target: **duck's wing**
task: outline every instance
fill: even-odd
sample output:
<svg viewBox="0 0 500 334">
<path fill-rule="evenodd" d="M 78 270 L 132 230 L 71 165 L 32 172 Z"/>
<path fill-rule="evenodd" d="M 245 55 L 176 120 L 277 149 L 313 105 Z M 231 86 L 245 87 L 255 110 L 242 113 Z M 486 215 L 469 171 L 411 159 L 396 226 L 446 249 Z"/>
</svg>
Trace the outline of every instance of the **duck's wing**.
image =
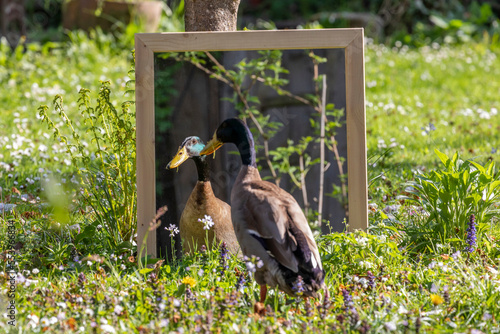
<svg viewBox="0 0 500 334">
<path fill-rule="evenodd" d="M 267 252 L 281 264 L 296 273 L 299 267 L 312 270 L 317 269 L 322 270 L 321 262 L 315 241 L 307 221 L 299 205 L 290 194 L 273 184 L 262 180 L 246 183 L 246 197 L 243 208 L 247 232 L 253 237 L 257 239 Z"/>
</svg>

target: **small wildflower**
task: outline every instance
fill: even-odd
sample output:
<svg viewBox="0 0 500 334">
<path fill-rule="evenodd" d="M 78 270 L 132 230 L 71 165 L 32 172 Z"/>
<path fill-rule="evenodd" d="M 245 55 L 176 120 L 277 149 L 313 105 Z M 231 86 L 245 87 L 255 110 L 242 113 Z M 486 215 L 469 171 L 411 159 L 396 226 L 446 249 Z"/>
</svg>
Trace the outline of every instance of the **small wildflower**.
<svg viewBox="0 0 500 334">
<path fill-rule="evenodd" d="M 32 271 L 33 274 L 35 275 L 39 273 L 39 270 L 36 268 L 35 267 Z"/>
<path fill-rule="evenodd" d="M 114 308 L 114 312 L 116 315 L 120 315 L 124 309 L 122 306 L 118 305 L 117 304 Z"/>
<path fill-rule="evenodd" d="M 449 304 L 450 302 L 450 297 L 449 293 L 448 289 L 449 290 L 447 285 L 446 284 L 443 288 L 444 292 L 443 293 L 443 297 L 446 304 Z"/>
<path fill-rule="evenodd" d="M 242 274 L 240 274 L 238 278 L 238 280 L 236 284 L 236 290 L 240 290 L 239 291 L 243 290 L 244 285 L 246 281 L 245 276 Z"/>
<path fill-rule="evenodd" d="M 329 290 L 325 289 L 324 300 L 323 298 L 323 303 L 320 307 L 319 305 L 320 311 L 320 316 L 323 320 L 325 318 L 329 309 L 331 305 Z M 344 317 L 341 315 L 340 315 L 340 316 Z"/>
<path fill-rule="evenodd" d="M 354 308 L 354 304 L 352 300 L 352 298 L 347 289 L 343 288 L 342 291 L 342 293 L 344 301 L 344 310 L 346 311 L 353 310 Z"/>
<path fill-rule="evenodd" d="M 107 333 L 116 333 L 116 331 L 114 327 L 108 324 L 102 324 L 100 327 L 102 331 L 106 332 Z"/>
<path fill-rule="evenodd" d="M 302 276 L 300 275 L 298 275 L 296 280 L 293 284 L 292 289 L 297 296 L 301 296 L 305 290 L 304 286 L 304 282 Z"/>
<path fill-rule="evenodd" d="M 186 299 L 191 300 L 195 300 L 195 298 L 190 287 L 190 285 L 186 285 L 185 290 L 185 295 Z"/>
<path fill-rule="evenodd" d="M 227 263 L 228 253 L 226 242 L 222 242 L 219 248 L 220 258 L 219 263 L 220 261 L 221 272 L 221 276 L 223 276 L 225 272 L 229 267 Z"/>
<path fill-rule="evenodd" d="M 376 285 L 375 281 L 375 277 L 371 271 L 368 271 L 367 274 L 368 282 L 368 286 L 372 289 L 374 289 Z"/>
<path fill-rule="evenodd" d="M 87 282 L 87 279 L 84 273 L 82 271 L 78 276 L 78 280 L 79 284 L 83 284 L 82 285 L 86 282 Z"/>
<path fill-rule="evenodd" d="M 40 324 L 42 328 L 45 327 L 49 326 L 50 324 L 49 319 L 46 317 L 42 317 L 40 320 Z"/>
<path fill-rule="evenodd" d="M 466 231 L 467 233 L 467 242 L 468 246 L 465 249 L 465 251 L 470 253 L 474 252 L 476 245 L 477 238 L 476 233 L 475 215 L 473 213 L 470 217 L 469 223 L 468 227 Z"/>
<path fill-rule="evenodd" d="M 309 318 L 313 316 L 313 313 L 312 308 L 310 302 L 308 298 L 306 298 L 305 301 L 304 307 L 306 315 Z"/>
<path fill-rule="evenodd" d="M 243 259 L 245 262 L 246 268 L 247 270 L 250 274 L 255 272 L 257 268 L 261 268 L 264 264 L 262 260 L 258 257 L 256 257 L 252 255 L 251 259 L 246 256 L 245 255 Z"/>
<path fill-rule="evenodd" d="M 202 245 L 200 249 L 201 253 L 205 253 L 207 249 L 205 245 Z"/>
<path fill-rule="evenodd" d="M 444 301 L 444 299 L 440 296 L 436 294 L 432 294 L 430 295 L 431 299 L 431 302 L 436 306 L 442 304 Z"/>
<path fill-rule="evenodd" d="M 169 323 L 169 319 L 162 319 L 161 321 L 160 319 L 159 326 L 161 328 L 167 327 Z"/>
<path fill-rule="evenodd" d="M 179 230 L 176 225 L 172 224 L 170 224 L 169 227 L 166 227 L 164 228 L 170 232 L 170 237 L 174 237 L 175 235 L 179 233 Z"/>
<path fill-rule="evenodd" d="M 387 331 L 393 331 L 397 330 L 397 327 L 395 323 L 393 322 L 386 322 L 385 324 L 384 322 L 384 327 L 385 327 Z"/>
<path fill-rule="evenodd" d="M 254 273 L 256 270 L 255 265 L 251 262 L 246 262 L 245 264 L 248 272 L 250 273 Z"/>
<path fill-rule="evenodd" d="M 182 279 L 181 283 L 185 284 L 187 286 L 194 287 L 196 284 L 196 280 L 193 278 L 189 276 L 187 276 Z"/>
<path fill-rule="evenodd" d="M 212 217 L 208 215 L 205 215 L 204 218 L 202 218 L 198 219 L 198 222 L 202 222 L 204 226 L 203 227 L 204 230 L 209 230 L 214 224 Z"/>
</svg>

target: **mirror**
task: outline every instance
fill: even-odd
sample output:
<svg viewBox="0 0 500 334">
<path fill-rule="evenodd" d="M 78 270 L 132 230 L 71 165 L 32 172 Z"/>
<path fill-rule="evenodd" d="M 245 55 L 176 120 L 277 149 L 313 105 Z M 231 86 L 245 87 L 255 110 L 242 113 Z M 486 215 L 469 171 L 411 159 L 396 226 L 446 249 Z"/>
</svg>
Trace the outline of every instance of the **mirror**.
<svg viewBox="0 0 500 334">
<path fill-rule="evenodd" d="M 237 117 L 244 118 L 254 134 L 258 163 L 262 178 L 275 183 L 292 194 L 306 213 L 313 228 L 324 233 L 344 230 L 344 218 L 349 222 L 349 228 L 367 228 L 367 212 L 366 149 L 364 127 L 364 78 L 362 38 L 362 29 L 331 29 L 327 30 L 252 32 L 163 34 L 138 34 L 139 44 L 147 48 L 147 66 L 141 65 L 141 56 L 136 49 L 136 63 L 138 187 L 138 243 L 146 241 L 148 254 L 163 256 L 172 254 L 169 232 L 163 228 L 172 224 L 177 225 L 185 203 L 197 181 L 196 167 L 193 161 L 186 161 L 177 170 L 166 170 L 166 165 L 176 153 L 178 147 L 186 137 L 195 135 L 207 142 L 219 124 L 226 118 Z M 212 187 L 216 196 L 230 204 L 231 187 L 242 164 L 234 146 L 225 144 L 218 152 L 215 159 L 209 156 Z M 162 226 L 149 234 L 146 228 L 157 209 L 166 205 L 169 211 L 161 218 Z M 332 39 L 358 39 L 356 46 L 326 45 L 317 33 Z M 220 47 L 205 49 L 197 43 L 193 49 L 182 37 L 192 41 L 212 41 Z M 325 141 L 320 140 L 320 132 L 323 107 L 325 124 Z M 324 175 L 322 182 L 320 148 L 324 142 Z M 265 45 L 275 45 L 288 40 L 289 46 L 269 50 Z M 230 39 L 236 35 L 246 37 L 237 43 Z M 318 222 L 318 207 L 322 207 L 322 224 Z"/>
</svg>

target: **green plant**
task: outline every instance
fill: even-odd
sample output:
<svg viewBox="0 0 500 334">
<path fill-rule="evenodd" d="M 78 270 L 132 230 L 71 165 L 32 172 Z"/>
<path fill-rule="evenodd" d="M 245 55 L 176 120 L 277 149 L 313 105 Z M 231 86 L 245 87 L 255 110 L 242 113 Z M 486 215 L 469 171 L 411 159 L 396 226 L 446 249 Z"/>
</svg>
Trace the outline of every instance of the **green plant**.
<svg viewBox="0 0 500 334">
<path fill-rule="evenodd" d="M 495 162 L 489 162 L 485 167 L 471 160 L 461 160 L 456 152 L 451 159 L 447 155 L 435 149 L 436 153 L 445 167 L 440 170 L 436 170 L 418 175 L 415 182 L 410 182 L 407 191 L 415 197 L 405 197 L 416 202 L 427 212 L 428 216 L 423 222 L 429 234 L 428 238 L 440 243 L 456 240 L 461 242 L 465 240 L 468 223 L 471 215 L 475 215 L 479 226 L 477 237 L 479 241 L 489 224 L 493 223 L 500 211 L 496 206 L 500 200 L 500 174 L 495 173 Z"/>
<path fill-rule="evenodd" d="M 135 169 L 135 115 L 130 109 L 132 102 L 124 102 L 119 110 L 112 103 L 109 82 L 102 82 L 95 104 L 91 102 L 90 90 L 80 89 L 79 108 L 86 130 L 91 135 L 92 147 L 82 140 L 82 135 L 65 113 L 63 100 L 60 95 L 56 96 L 53 101 L 55 109 L 69 133 L 70 137 L 66 136 L 48 114 L 48 108 L 45 104 L 39 108 L 39 114 L 42 119 L 54 133 L 54 138 L 60 141 L 64 146 L 74 166 L 80 167 L 77 172 L 80 177 L 83 198 L 93 209 L 96 218 L 105 228 L 111 247 L 123 247 L 123 242 L 131 244 L 135 232 L 136 212 Z"/>
</svg>

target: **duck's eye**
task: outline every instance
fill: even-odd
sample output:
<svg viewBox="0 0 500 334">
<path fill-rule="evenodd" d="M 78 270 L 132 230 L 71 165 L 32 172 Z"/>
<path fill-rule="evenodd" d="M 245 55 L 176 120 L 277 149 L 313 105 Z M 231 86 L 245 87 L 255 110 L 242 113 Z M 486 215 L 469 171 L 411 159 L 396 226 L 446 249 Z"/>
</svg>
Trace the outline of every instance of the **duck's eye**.
<svg viewBox="0 0 500 334">
<path fill-rule="evenodd" d="M 193 139 L 192 143 L 195 144 L 197 144 L 199 142 L 195 139 Z"/>
<path fill-rule="evenodd" d="M 181 154 L 182 156 L 182 152 L 178 152 L 179 157 Z"/>
</svg>

